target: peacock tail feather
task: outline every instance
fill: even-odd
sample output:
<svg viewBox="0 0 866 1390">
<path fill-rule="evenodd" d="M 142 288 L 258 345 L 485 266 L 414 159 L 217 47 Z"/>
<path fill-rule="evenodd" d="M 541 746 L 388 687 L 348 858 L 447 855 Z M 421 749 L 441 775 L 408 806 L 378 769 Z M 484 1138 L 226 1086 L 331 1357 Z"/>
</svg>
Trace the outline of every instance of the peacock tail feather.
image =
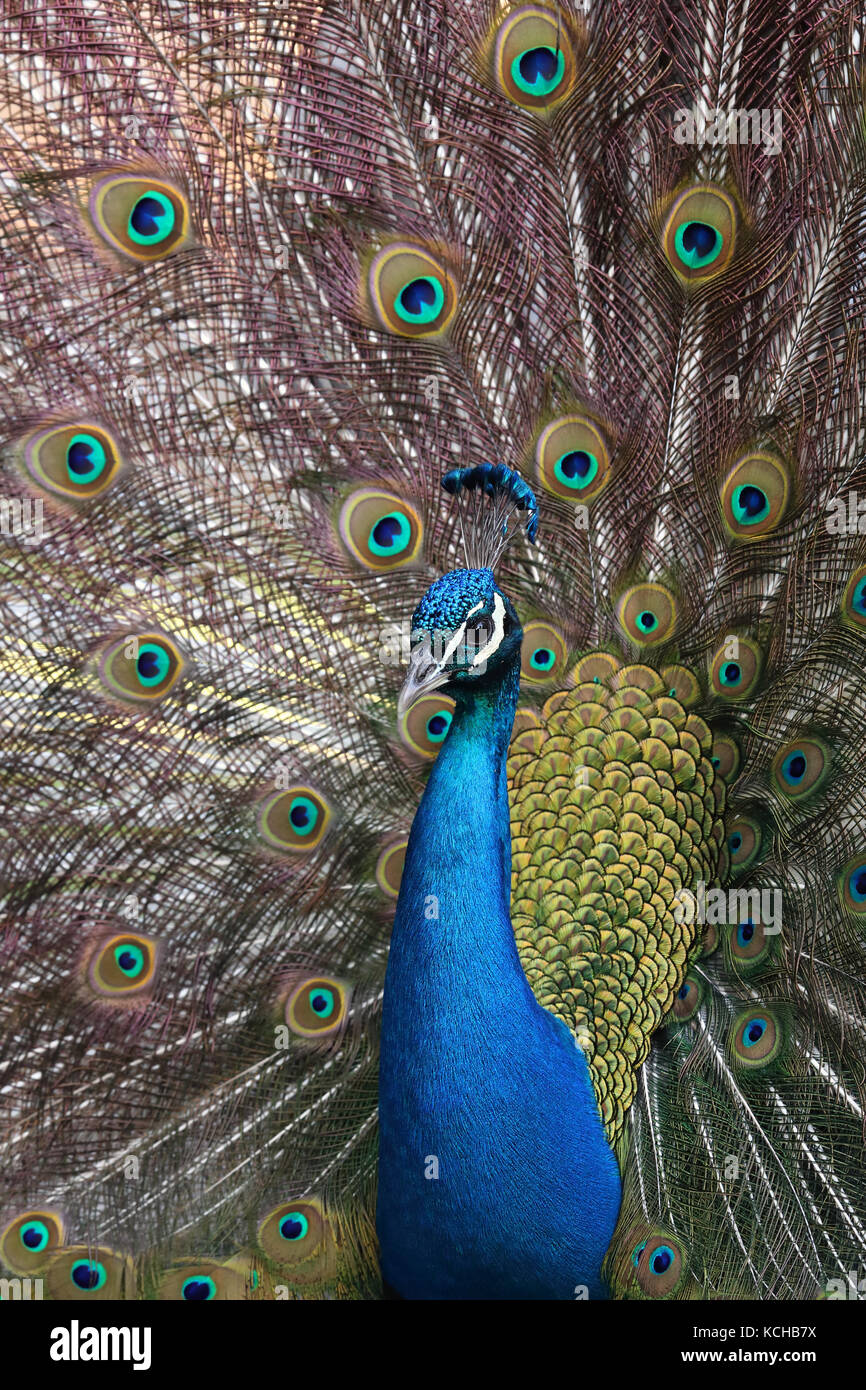
<svg viewBox="0 0 866 1390">
<path fill-rule="evenodd" d="M 0 331 L 4 966 L 0 1149 L 0 1260 L 13 1273 L 43 1273 L 52 1299 L 372 1298 L 382 1294 L 375 1235 L 378 1039 L 391 926 L 413 814 L 455 713 L 441 690 L 396 713 L 412 610 L 434 578 L 463 564 L 459 518 L 439 486 L 447 470 L 502 460 L 539 496 L 540 533 L 505 552 L 496 571 L 524 626 L 520 701 L 508 764 L 513 856 L 512 919 L 522 966 L 538 1001 L 573 1031 L 623 1174 L 623 1205 L 604 1269 L 614 1297 L 817 1298 L 866 1262 L 862 1167 L 866 1079 L 864 647 L 866 636 L 866 468 L 862 440 L 866 195 L 862 23 L 850 2 L 668 4 L 420 0 L 300 0 L 287 4 L 24 0 L 0 18 Z"/>
</svg>

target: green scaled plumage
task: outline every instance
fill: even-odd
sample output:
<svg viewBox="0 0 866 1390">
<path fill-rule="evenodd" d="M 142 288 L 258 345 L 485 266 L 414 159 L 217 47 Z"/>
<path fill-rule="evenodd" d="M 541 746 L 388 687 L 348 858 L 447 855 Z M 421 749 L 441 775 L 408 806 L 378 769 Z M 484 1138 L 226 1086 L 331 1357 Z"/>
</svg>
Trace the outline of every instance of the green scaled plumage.
<svg viewBox="0 0 866 1390">
<path fill-rule="evenodd" d="M 0 19 L 0 370 L 4 932 L 0 1104 L 0 1263 L 15 1274 L 44 1273 L 51 1298 L 380 1297 L 374 1228 L 379 1014 L 394 902 L 412 815 L 454 710 L 447 693 L 396 715 L 411 612 L 433 578 L 462 564 L 460 528 L 438 485 L 446 469 L 504 460 L 538 491 L 539 544 L 513 546 L 496 573 L 526 632 L 511 765 L 514 930 L 529 983 L 583 1046 L 624 1180 L 623 1211 L 604 1267 L 614 1297 L 818 1298 L 866 1261 L 862 1168 L 866 1065 L 866 797 L 862 753 L 866 708 L 866 473 L 861 436 L 866 169 L 860 23 L 853 5 L 736 3 L 673 11 L 661 5 L 377 0 L 215 5 L 21 4 Z"/>
</svg>

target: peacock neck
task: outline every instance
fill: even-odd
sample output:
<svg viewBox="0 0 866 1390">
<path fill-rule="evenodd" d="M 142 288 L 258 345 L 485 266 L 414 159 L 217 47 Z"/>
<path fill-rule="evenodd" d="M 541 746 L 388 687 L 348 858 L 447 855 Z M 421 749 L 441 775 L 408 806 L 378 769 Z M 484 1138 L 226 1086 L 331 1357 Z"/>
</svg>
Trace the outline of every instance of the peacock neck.
<svg viewBox="0 0 866 1390">
<path fill-rule="evenodd" d="M 599 1268 L 614 1227 L 620 1199 L 619 1173 L 604 1134 L 586 1062 L 563 1023 L 540 1007 L 521 967 L 510 918 L 511 850 L 506 758 L 518 695 L 519 669 L 516 664 L 498 684 L 460 693 L 452 725 L 432 770 L 410 836 L 394 924 L 385 985 L 380 1062 L 380 1152 L 377 1220 L 385 1279 L 407 1298 L 571 1298 L 583 1282 L 593 1298 L 605 1296 Z"/>
<path fill-rule="evenodd" d="M 403 878 L 404 889 L 396 912 L 395 933 L 429 930 L 430 924 L 436 922 L 440 940 L 461 956 L 472 956 L 480 948 L 526 986 L 512 932 L 509 913 L 511 857 L 506 761 L 519 691 L 519 657 L 496 683 L 458 691 L 452 726 L 434 764 L 412 829 Z M 412 910 L 422 897 L 424 912 Z"/>
</svg>

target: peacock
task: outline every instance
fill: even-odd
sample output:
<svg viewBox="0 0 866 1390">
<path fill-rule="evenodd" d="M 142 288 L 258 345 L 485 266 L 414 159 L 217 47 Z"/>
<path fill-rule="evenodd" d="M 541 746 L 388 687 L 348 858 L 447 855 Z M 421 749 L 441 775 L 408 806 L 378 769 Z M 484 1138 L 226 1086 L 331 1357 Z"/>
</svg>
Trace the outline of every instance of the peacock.
<svg viewBox="0 0 866 1390">
<path fill-rule="evenodd" d="M 862 21 L 850 0 L 654 0 L 21 0 L 0 18 L 0 304 L 3 887 L 0 1215 L 1 1270 L 57 1300 L 778 1300 L 856 1297 L 866 1258 L 863 1163 L 866 1092 L 866 453 L 863 442 L 866 185 Z"/>
</svg>

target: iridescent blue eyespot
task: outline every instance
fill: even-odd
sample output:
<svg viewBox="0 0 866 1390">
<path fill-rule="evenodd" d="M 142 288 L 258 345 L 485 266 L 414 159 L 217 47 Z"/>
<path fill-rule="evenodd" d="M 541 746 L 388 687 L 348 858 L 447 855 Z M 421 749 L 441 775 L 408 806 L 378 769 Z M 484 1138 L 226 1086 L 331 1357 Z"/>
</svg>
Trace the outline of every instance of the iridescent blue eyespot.
<svg viewBox="0 0 866 1390">
<path fill-rule="evenodd" d="M 29 1252 L 38 1253 L 47 1247 L 50 1239 L 50 1232 L 44 1222 L 38 1221 L 30 1221 L 20 1227 L 19 1236 L 22 1244 Z"/>
<path fill-rule="evenodd" d="M 807 767 L 807 760 L 805 754 L 800 750 L 794 750 L 783 760 L 781 770 L 783 779 L 790 785 L 795 786 L 800 783 L 805 775 Z"/>
<path fill-rule="evenodd" d="M 101 475 L 107 466 L 108 458 L 104 445 L 95 435 L 80 432 L 73 435 L 69 440 L 66 451 L 66 469 L 71 482 L 80 485 L 94 483 Z"/>
<path fill-rule="evenodd" d="M 407 549 L 413 538 L 412 528 L 408 516 L 395 512 L 391 512 L 381 517 L 371 529 L 367 544 L 374 555 L 382 557 L 396 556 Z"/>
<path fill-rule="evenodd" d="M 145 968 L 145 955 L 141 948 L 128 942 L 114 949 L 114 958 L 119 968 L 124 975 L 130 978 L 135 978 Z"/>
<path fill-rule="evenodd" d="M 495 7 L 503 13 L 497 27 L 493 58 L 495 74 L 505 94 L 520 107 L 540 114 L 566 97 L 573 84 L 576 68 L 572 26 L 562 7 L 522 4 Z"/>
<path fill-rule="evenodd" d="M 685 266 L 691 269 L 698 269 L 712 264 L 721 252 L 723 244 L 722 234 L 715 228 L 706 223 L 695 221 L 689 221 L 680 226 L 676 232 L 674 242 L 677 253 Z"/>
<path fill-rule="evenodd" d="M 171 236 L 175 228 L 176 216 L 175 210 L 169 198 L 157 190 L 149 188 L 134 204 L 130 213 L 127 229 L 127 234 L 132 242 L 147 246 L 157 245 Z"/>
<path fill-rule="evenodd" d="M 282 1219 L 279 1226 L 280 1234 L 284 1240 L 295 1242 L 302 1239 L 308 1234 L 309 1224 L 307 1217 L 301 1211 L 294 1211 L 286 1214 Z"/>
<path fill-rule="evenodd" d="M 445 291 L 440 281 L 432 276 L 422 276 L 414 279 L 402 288 L 395 302 L 395 310 L 399 317 L 407 323 L 424 324 L 433 322 L 442 311 L 445 301 Z"/>
<path fill-rule="evenodd" d="M 314 831 L 319 815 L 319 811 L 312 799 L 305 796 L 296 796 L 291 800 L 288 819 L 295 834 L 301 836 L 306 836 Z"/>
<path fill-rule="evenodd" d="M 548 648 L 538 648 L 532 654 L 530 659 L 532 667 L 539 670 L 547 671 L 553 664 L 555 660 L 555 654 Z"/>
<path fill-rule="evenodd" d="M 579 490 L 587 488 L 595 481 L 599 471 L 599 461 L 597 456 L 586 449 L 568 451 L 555 461 L 553 470 L 556 480 L 568 489 Z"/>
<path fill-rule="evenodd" d="M 518 89 L 533 96 L 545 96 L 554 91 L 561 81 L 565 70 L 564 54 L 547 47 L 539 47 L 527 50 L 513 60 L 511 67 L 511 76 Z"/>
<path fill-rule="evenodd" d="M 849 892 L 852 899 L 857 903 L 866 903 L 866 866 L 859 866 L 851 875 L 849 879 Z"/>
<path fill-rule="evenodd" d="M 452 712 L 444 708 L 437 711 L 428 718 L 426 725 L 427 737 L 434 743 L 442 743 L 451 725 L 453 717 Z"/>
<path fill-rule="evenodd" d="M 733 832 L 728 839 L 728 845 L 729 849 L 732 853 L 736 853 L 741 848 L 743 841 L 741 832 Z"/>
<path fill-rule="evenodd" d="M 324 1020 L 332 1015 L 336 1006 L 336 1001 L 333 991 L 319 986 L 309 996 L 309 1005 L 317 1017 Z"/>
<path fill-rule="evenodd" d="M 185 1279 L 181 1289 L 181 1298 L 186 1301 L 210 1301 L 216 1298 L 217 1289 L 215 1281 L 211 1277 L 199 1275 Z"/>
<path fill-rule="evenodd" d="M 652 1273 L 656 1275 L 664 1274 L 672 1264 L 675 1258 L 675 1252 L 667 1245 L 660 1245 L 653 1250 L 649 1258 L 648 1265 Z"/>
<path fill-rule="evenodd" d="M 171 658 L 167 650 L 161 646 L 154 643 L 144 643 L 139 646 L 135 667 L 138 680 L 142 686 L 146 688 L 158 685 L 165 679 L 171 669 Z"/>
<path fill-rule="evenodd" d="M 770 501 L 765 491 L 758 486 L 747 484 L 734 489 L 732 500 L 732 507 L 735 520 L 742 525 L 754 525 L 764 520 L 770 512 Z"/>
<path fill-rule="evenodd" d="M 850 910 L 859 916 L 866 912 L 866 855 L 862 851 L 859 855 L 845 865 L 839 874 L 839 883 L 844 904 Z"/>
<path fill-rule="evenodd" d="M 92 1260 L 78 1260 L 73 1263 L 70 1272 L 71 1280 L 81 1291 L 94 1292 L 103 1287 L 106 1281 L 106 1270 L 102 1263 Z"/>
<path fill-rule="evenodd" d="M 753 1018 L 746 1025 L 743 1030 L 742 1039 L 744 1046 L 748 1048 L 755 1046 L 763 1037 L 767 1030 L 768 1025 L 765 1019 L 761 1018 Z"/>
<path fill-rule="evenodd" d="M 738 925 L 737 932 L 737 944 L 742 947 L 746 947 L 752 940 L 755 934 L 755 924 L 750 920 Z"/>
</svg>

